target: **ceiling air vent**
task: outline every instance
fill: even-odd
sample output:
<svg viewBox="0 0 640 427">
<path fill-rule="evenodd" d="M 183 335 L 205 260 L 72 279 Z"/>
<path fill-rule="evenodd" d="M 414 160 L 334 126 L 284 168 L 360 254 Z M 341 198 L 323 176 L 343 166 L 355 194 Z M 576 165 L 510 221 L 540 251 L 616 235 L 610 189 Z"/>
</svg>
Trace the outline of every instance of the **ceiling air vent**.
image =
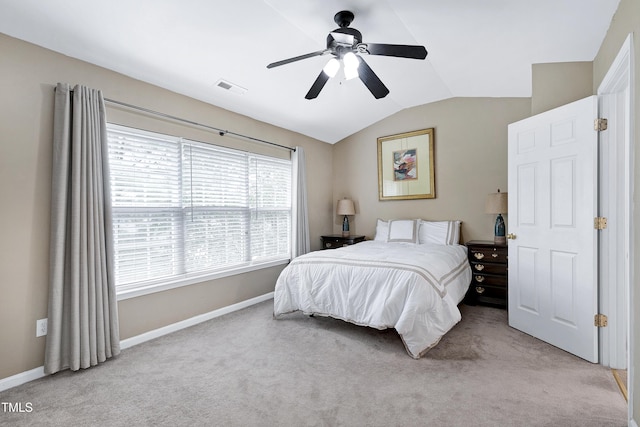
<svg viewBox="0 0 640 427">
<path fill-rule="evenodd" d="M 221 79 L 216 82 L 216 86 L 226 90 L 228 90 L 234 93 L 241 95 L 247 92 L 247 89 L 223 79 Z"/>
</svg>

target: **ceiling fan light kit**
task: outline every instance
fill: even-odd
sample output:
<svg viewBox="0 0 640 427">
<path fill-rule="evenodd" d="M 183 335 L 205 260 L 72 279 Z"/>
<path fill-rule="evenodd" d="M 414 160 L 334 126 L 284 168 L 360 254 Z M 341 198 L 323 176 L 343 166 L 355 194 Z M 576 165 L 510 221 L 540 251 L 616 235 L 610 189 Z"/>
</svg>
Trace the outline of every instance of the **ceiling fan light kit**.
<svg viewBox="0 0 640 427">
<path fill-rule="evenodd" d="M 307 99 L 315 99 L 330 78 L 334 77 L 340 68 L 342 61 L 345 79 L 349 80 L 358 77 L 377 100 L 388 95 L 389 90 L 364 60 L 360 54 L 387 56 L 415 59 L 426 59 L 427 53 L 425 46 L 369 43 L 363 43 L 361 33 L 356 29 L 349 27 L 354 18 L 354 14 L 349 11 L 341 11 L 334 16 L 334 20 L 339 27 L 327 35 L 327 49 L 302 55 L 268 64 L 266 68 L 272 68 L 308 58 L 329 54 L 334 56 L 324 67 L 312 85 L 305 97 Z"/>
</svg>

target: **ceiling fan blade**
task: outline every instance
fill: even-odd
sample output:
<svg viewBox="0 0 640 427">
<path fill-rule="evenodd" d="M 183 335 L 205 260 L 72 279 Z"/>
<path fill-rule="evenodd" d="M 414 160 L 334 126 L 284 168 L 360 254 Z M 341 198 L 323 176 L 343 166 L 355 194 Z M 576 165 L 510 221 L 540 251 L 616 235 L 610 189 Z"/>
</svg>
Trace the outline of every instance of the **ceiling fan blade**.
<svg viewBox="0 0 640 427">
<path fill-rule="evenodd" d="M 330 77 L 322 70 L 311 87 L 308 92 L 305 96 L 306 99 L 315 99 L 323 88 Z"/>
<path fill-rule="evenodd" d="M 406 45 L 386 44 L 368 43 L 364 43 L 358 46 L 358 48 L 372 55 L 377 55 L 399 57 L 417 59 L 425 59 L 427 55 L 426 49 L 424 46 Z"/>
<path fill-rule="evenodd" d="M 389 89 L 387 88 L 373 71 L 363 59 L 359 56 L 357 56 L 360 63 L 358 70 L 359 77 L 365 85 L 370 91 L 377 100 L 384 97 L 389 93 Z"/>
<path fill-rule="evenodd" d="M 298 56 L 283 60 L 271 63 L 267 67 L 268 69 L 283 65 L 297 61 L 305 59 L 330 53 L 330 50 L 327 49 L 319 51 L 310 53 Z"/>
</svg>

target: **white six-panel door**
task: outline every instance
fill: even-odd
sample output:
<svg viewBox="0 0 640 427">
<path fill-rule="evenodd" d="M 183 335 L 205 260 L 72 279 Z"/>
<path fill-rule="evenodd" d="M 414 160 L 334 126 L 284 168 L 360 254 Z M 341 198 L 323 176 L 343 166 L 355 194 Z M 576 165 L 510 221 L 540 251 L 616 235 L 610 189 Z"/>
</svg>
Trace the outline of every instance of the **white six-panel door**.
<svg viewBox="0 0 640 427">
<path fill-rule="evenodd" d="M 598 332 L 594 324 L 594 316 L 597 312 L 597 232 L 593 224 L 597 209 L 597 133 L 592 126 L 597 114 L 597 97 L 593 96 L 509 125 L 508 131 L 509 231 L 513 238 L 509 240 L 509 322 L 511 326 L 594 363 L 598 361 Z"/>
</svg>

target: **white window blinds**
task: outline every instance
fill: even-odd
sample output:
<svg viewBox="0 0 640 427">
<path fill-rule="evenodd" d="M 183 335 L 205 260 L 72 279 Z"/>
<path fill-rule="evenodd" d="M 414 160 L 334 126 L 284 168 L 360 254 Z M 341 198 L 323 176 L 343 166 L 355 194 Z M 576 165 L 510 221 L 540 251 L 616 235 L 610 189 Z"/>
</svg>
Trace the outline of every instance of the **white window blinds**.
<svg viewBox="0 0 640 427">
<path fill-rule="evenodd" d="M 291 162 L 178 138 L 136 130 L 109 124 L 108 129 L 115 255 L 116 285 L 118 290 L 130 289 L 155 283 L 210 273 L 290 257 L 291 199 Z"/>
</svg>

